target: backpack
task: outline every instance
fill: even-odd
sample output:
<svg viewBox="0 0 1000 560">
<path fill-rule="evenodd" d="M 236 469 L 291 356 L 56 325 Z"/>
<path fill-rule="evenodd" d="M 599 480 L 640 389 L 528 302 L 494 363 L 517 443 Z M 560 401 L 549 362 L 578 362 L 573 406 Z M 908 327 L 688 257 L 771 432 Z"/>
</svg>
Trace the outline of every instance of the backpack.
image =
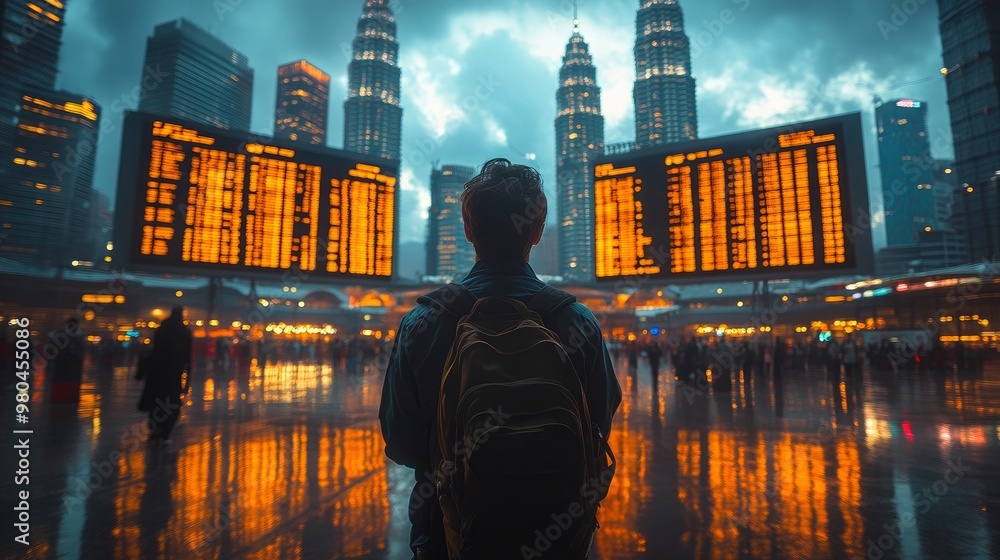
<svg viewBox="0 0 1000 560">
<path fill-rule="evenodd" d="M 579 560 L 588 556 L 597 527 L 596 510 L 608 493 L 616 462 L 605 437 L 591 420 L 582 384 L 568 353 L 554 332 L 544 327 L 544 318 L 574 302 L 574 296 L 547 286 L 526 304 L 512 298 L 490 297 L 479 299 L 459 284 L 451 284 L 417 299 L 458 318 L 455 339 L 446 358 L 438 400 L 436 478 L 450 560 L 531 558 Z"/>
</svg>

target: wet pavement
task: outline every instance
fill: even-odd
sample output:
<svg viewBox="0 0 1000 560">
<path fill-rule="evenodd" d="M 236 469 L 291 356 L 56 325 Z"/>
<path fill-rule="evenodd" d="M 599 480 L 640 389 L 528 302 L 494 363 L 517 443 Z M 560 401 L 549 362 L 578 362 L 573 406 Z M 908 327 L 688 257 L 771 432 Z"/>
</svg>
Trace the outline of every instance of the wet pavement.
<svg viewBox="0 0 1000 560">
<path fill-rule="evenodd" d="M 641 365 L 636 377 L 619 373 L 625 396 L 611 436 L 619 471 L 600 511 L 601 527 L 592 557 L 604 560 L 639 558 L 703 559 L 770 558 L 835 559 L 1000 559 L 1000 367 L 995 363 L 983 374 L 865 373 L 861 382 L 846 382 L 819 372 L 788 372 L 780 378 L 742 376 L 727 394 L 678 385 L 665 367 L 655 391 L 647 365 Z M 413 472 L 385 460 L 377 417 L 382 375 L 374 369 L 352 376 L 326 365 L 284 363 L 251 369 L 249 375 L 198 374 L 169 448 L 145 445 L 144 415 L 135 409 L 141 387 L 125 366 L 103 371 L 87 367 L 79 405 L 49 405 L 43 375 L 35 376 L 31 410 L 30 547 L 13 544 L 13 476 L 3 475 L 4 558 L 262 558 L 337 558 L 408 559 L 406 505 Z M 4 419 L 4 473 L 14 473 L 11 411 Z M 4 383 L 0 398 L 13 403 L 13 385 Z"/>
</svg>

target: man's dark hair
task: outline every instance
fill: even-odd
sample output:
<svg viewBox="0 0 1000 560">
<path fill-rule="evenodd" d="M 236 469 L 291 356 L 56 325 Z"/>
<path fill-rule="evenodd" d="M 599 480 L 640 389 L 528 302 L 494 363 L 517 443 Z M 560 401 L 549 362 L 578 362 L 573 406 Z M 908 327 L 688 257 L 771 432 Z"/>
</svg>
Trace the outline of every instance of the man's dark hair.
<svg viewBox="0 0 1000 560">
<path fill-rule="evenodd" d="M 471 230 L 477 254 L 482 260 L 520 259 L 527 257 L 535 240 L 542 230 L 547 216 L 547 201 L 543 190 L 541 177 L 535 169 L 527 166 L 512 164 L 508 159 L 498 158 L 485 162 L 480 173 L 466 184 L 461 197 L 463 220 Z"/>
</svg>

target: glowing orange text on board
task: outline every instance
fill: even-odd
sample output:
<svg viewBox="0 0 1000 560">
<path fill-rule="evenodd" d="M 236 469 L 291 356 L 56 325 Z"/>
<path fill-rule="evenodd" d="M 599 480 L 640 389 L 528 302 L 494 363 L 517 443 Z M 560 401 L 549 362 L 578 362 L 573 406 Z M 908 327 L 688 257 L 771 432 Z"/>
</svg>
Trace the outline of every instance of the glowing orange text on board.
<svg viewBox="0 0 1000 560">
<path fill-rule="evenodd" d="M 823 265 L 842 265 L 847 261 L 841 164 L 837 134 L 808 130 L 771 137 L 768 145 L 774 149 L 755 151 L 715 148 L 665 155 L 660 170 L 650 169 L 651 155 L 644 165 L 603 163 L 595 165 L 595 270 L 598 278 L 657 274 L 666 269 L 672 274 L 715 273 Z M 665 170 L 665 183 L 649 184 L 649 177 L 662 177 Z"/>
<path fill-rule="evenodd" d="M 330 273 L 391 277 L 392 269 L 397 179 L 378 166 L 355 162 L 347 163 L 329 155 L 299 157 L 293 149 L 250 142 L 226 150 L 218 144 L 227 144 L 203 131 L 156 120 L 149 130 L 149 166 L 141 171 L 144 193 L 141 203 L 139 254 L 165 264 L 194 263 L 274 270 L 297 268 L 305 272 L 322 271 Z"/>
</svg>

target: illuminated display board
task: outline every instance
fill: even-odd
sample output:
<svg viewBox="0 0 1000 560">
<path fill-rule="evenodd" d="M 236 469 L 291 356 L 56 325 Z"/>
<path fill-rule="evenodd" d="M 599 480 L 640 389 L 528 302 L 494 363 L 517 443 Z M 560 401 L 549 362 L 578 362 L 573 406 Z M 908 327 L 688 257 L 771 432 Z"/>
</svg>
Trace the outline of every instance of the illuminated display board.
<svg viewBox="0 0 1000 560">
<path fill-rule="evenodd" d="M 868 197 L 859 113 L 844 116 L 704 140 L 669 145 L 597 159 L 594 169 L 596 275 L 599 280 L 634 277 L 668 278 L 672 281 L 704 281 L 712 278 L 759 279 L 870 272 L 873 266 Z"/>
<path fill-rule="evenodd" d="M 166 117 L 131 112 L 126 118 L 119 178 L 116 220 L 116 249 L 126 252 L 124 265 L 163 271 L 245 276 L 276 275 L 296 267 L 313 279 L 347 277 L 392 278 L 398 192 L 395 164 L 326 148 L 275 145 L 269 140 Z"/>
</svg>

